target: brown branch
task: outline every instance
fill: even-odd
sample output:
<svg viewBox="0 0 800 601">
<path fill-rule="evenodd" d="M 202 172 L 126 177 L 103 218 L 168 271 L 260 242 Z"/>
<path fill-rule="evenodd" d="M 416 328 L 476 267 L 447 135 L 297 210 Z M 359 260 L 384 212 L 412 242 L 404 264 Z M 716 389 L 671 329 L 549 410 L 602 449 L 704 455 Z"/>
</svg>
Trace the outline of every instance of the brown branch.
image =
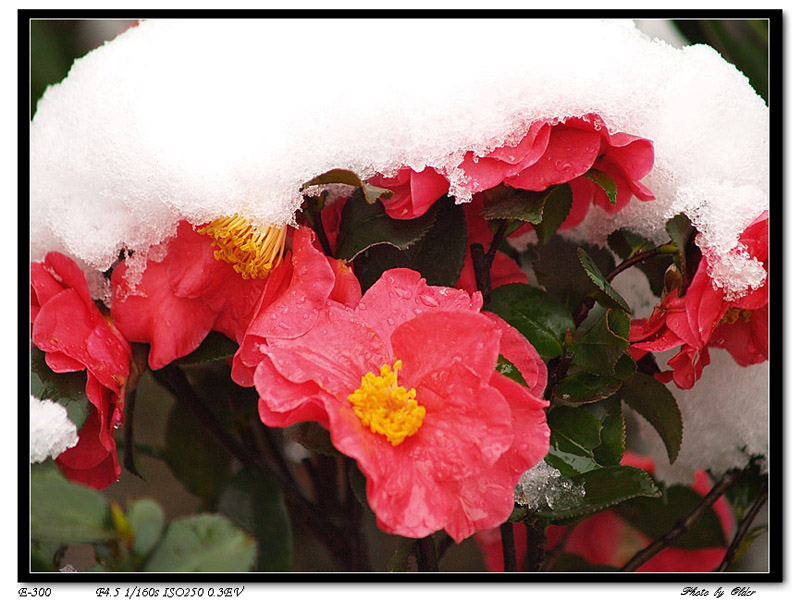
<svg viewBox="0 0 800 601">
<path fill-rule="evenodd" d="M 716 571 L 721 572 L 726 571 L 728 567 L 732 564 L 756 516 L 765 503 L 768 496 L 768 488 L 767 483 L 764 483 L 755 502 L 748 511 L 739 525 L 735 535 L 722 561 Z"/>
<path fill-rule="evenodd" d="M 418 571 L 423 572 L 439 572 L 435 544 L 431 535 L 422 538 L 417 539 L 415 546 L 418 567 Z"/>
<path fill-rule="evenodd" d="M 504 572 L 517 572 L 516 552 L 513 529 L 513 524 L 510 522 L 505 522 L 500 526 L 503 557 Z"/>
<path fill-rule="evenodd" d="M 739 468 L 726 472 L 710 491 L 692 511 L 684 518 L 676 522 L 670 530 L 637 553 L 620 571 L 625 572 L 633 572 L 667 547 L 670 543 L 684 534 L 694 525 L 701 515 L 717 501 L 737 478 L 742 472 Z"/>
<path fill-rule="evenodd" d="M 557 561 L 563 554 L 569 539 L 574 531 L 575 525 L 574 524 L 567 527 L 561 538 L 551 552 L 549 558 L 541 570 L 547 572 L 551 571 Z"/>
<path fill-rule="evenodd" d="M 542 570 L 545 558 L 545 550 L 547 539 L 543 525 L 537 521 L 532 524 L 525 523 L 527 548 L 525 566 L 525 570 L 529 572 L 537 572 Z"/>
</svg>

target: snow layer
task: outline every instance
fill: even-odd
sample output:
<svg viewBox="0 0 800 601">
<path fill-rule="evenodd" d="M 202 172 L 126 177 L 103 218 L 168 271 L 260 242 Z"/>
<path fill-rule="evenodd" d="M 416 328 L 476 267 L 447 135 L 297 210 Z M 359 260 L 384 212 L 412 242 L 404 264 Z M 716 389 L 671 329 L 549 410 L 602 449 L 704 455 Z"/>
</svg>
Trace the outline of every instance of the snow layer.
<svg viewBox="0 0 800 601">
<path fill-rule="evenodd" d="M 515 489 L 515 500 L 518 504 L 525 505 L 534 510 L 545 510 L 566 511 L 579 505 L 586 493 L 582 485 L 576 485 L 562 476 L 558 470 L 549 466 L 543 459 L 534 467 L 523 473 Z"/>
<path fill-rule="evenodd" d="M 67 449 L 76 445 L 78 441 L 78 436 L 75 424 L 70 421 L 64 406 L 51 400 L 41 400 L 31 395 L 30 400 L 30 463 L 42 462 L 51 457 L 55 458 Z"/>
<path fill-rule="evenodd" d="M 652 456 L 656 465 L 656 477 L 670 483 L 677 482 L 691 485 L 696 470 L 710 469 L 718 476 L 730 468 L 746 466 L 751 455 L 768 456 L 769 361 L 744 368 L 737 365 L 728 352 L 720 349 L 709 349 L 711 361 L 694 387 L 689 390 L 681 390 L 669 385 L 680 407 L 683 420 L 683 443 L 676 462 L 670 466 L 663 444 L 654 429 L 643 418 L 633 413 L 638 432 L 635 450 Z"/>
<path fill-rule="evenodd" d="M 206 20 L 145 22 L 76 61 L 65 81 L 47 89 L 31 125 L 31 186 L 32 258 L 39 261 L 48 250 L 67 252 L 98 271 L 110 267 L 121 248 L 144 250 L 170 236 L 181 218 L 197 223 L 236 212 L 262 225 L 290 223 L 301 201 L 300 184 L 332 168 L 351 169 L 365 178 L 377 172 L 389 174 L 403 165 L 454 169 L 468 149 L 481 153 L 521 138 L 531 121 L 597 112 L 613 130 L 653 139 L 657 157 L 653 172 L 642 181 L 658 198 L 649 204 L 635 201 L 614 217 L 594 209 L 581 233 L 592 241 L 621 226 L 661 240 L 665 218 L 687 209 L 711 249 L 726 257 L 735 248 L 738 231 L 768 206 L 767 109 L 741 74 L 707 46 L 678 49 L 646 37 L 629 21 L 504 19 L 482 20 Z M 736 293 L 763 278 L 763 272 L 718 260 L 713 276 Z M 469 200 L 456 171 L 451 193 L 463 202 Z"/>
</svg>

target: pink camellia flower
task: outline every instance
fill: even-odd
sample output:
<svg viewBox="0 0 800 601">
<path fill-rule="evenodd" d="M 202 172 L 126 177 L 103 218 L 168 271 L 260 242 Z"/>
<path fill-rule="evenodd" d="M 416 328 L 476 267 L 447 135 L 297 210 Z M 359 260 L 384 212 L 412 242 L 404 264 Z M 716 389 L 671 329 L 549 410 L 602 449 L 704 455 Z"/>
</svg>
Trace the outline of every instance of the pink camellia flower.
<svg viewBox="0 0 800 601">
<path fill-rule="evenodd" d="M 103 489 L 118 479 L 120 472 L 113 435 L 115 426 L 122 422 L 125 388 L 129 374 L 131 357 L 130 346 L 111 321 L 102 315 L 92 299 L 84 274 L 71 259 L 59 253 L 50 252 L 42 263 L 31 263 L 31 307 L 32 341 L 36 347 L 45 352 L 45 362 L 56 373 L 87 371 L 86 394 L 93 408 L 80 431 L 77 445 L 60 454 L 56 462 L 69 479 L 97 489 Z"/>
<path fill-rule="evenodd" d="M 397 175 L 391 178 L 377 175 L 369 179 L 369 183 L 375 186 L 391 190 L 393 194 L 389 200 L 382 200 L 387 214 L 394 219 L 412 219 L 420 216 L 426 212 L 431 205 L 449 190 L 449 180 L 429 166 L 421 172 L 417 172 L 408 167 L 402 167 Z"/>
<path fill-rule="evenodd" d="M 704 257 L 700 262 L 698 269 L 684 296 L 680 297 L 677 290 L 670 291 L 648 319 L 632 321 L 630 336 L 632 356 L 637 359 L 649 351 L 665 351 L 677 347 L 681 349 L 667 363 L 673 370 L 658 374 L 659 379 L 666 381 L 672 379 L 679 388 L 687 389 L 693 387 L 710 361 L 708 347 L 726 348 L 739 365 L 746 366 L 766 361 L 768 357 L 768 277 L 763 285 L 734 301 L 725 301 L 725 291 L 715 286 L 709 274 L 708 260 Z M 757 259 L 768 272 L 768 215 L 766 212 L 743 231 L 739 239 L 749 255 Z"/>
<path fill-rule="evenodd" d="M 548 450 L 549 436 L 541 396 L 547 369 L 530 344 L 516 331 L 496 317 L 480 313 L 481 296 L 450 288 L 428 286 L 418 273 L 404 268 L 386 271 L 353 308 L 328 298 L 334 281 L 317 258 L 295 254 L 296 275 L 282 296 L 257 313 L 234 360 L 233 379 L 244 386 L 254 384 L 259 394 L 259 413 L 264 424 L 283 427 L 301 421 L 317 421 L 330 430 L 332 443 L 340 451 L 356 460 L 367 481 L 367 497 L 382 530 L 410 537 L 423 537 L 443 528 L 458 542 L 479 529 L 495 526 L 507 518 L 513 507 L 513 489 L 521 473 L 539 461 Z M 530 388 L 520 385 L 495 370 L 500 352 L 517 366 Z"/>
<path fill-rule="evenodd" d="M 645 201 L 654 199 L 652 193 L 639 181 L 651 171 L 655 160 L 652 141 L 622 132 L 611 134 L 600 116 L 588 114 L 581 117 L 571 117 L 562 122 L 540 120 L 533 123 L 518 144 L 502 146 L 480 157 L 472 151 L 467 152 L 458 167 L 467 175 L 467 189 L 474 194 L 502 184 L 526 190 L 542 191 L 553 185 L 569 183 L 573 196 L 572 210 L 560 229 L 569 229 L 583 221 L 592 203 L 609 212 L 616 212 L 625 207 L 633 196 Z M 449 189 L 449 175 L 443 175 L 428 166 L 421 173 L 404 166 L 394 178 L 377 176 L 369 180 L 371 184 L 393 190 L 394 196 L 383 204 L 392 218 L 407 219 L 420 216 Z M 593 169 L 613 178 L 617 190 L 615 204 L 611 204 L 605 192 L 597 183 L 583 176 Z"/>
<path fill-rule="evenodd" d="M 621 568 L 640 550 L 646 547 L 652 540 L 636 529 L 614 511 L 608 510 L 589 516 L 581 521 L 569 531 L 565 526 L 552 526 L 547 529 L 547 550 L 553 550 L 564 536 L 568 536 L 562 552 L 578 555 L 592 564 Z M 726 547 L 687 549 L 668 547 L 639 567 L 637 572 L 703 572 L 712 571 L 720 564 L 726 552 Z M 499 529 L 478 532 L 476 540 L 483 553 L 487 568 L 491 571 L 503 571 L 502 543 Z M 726 538 L 730 537 L 734 524 L 733 513 L 727 500 L 722 496 L 712 507 L 719 519 Z M 527 538 L 524 524 L 515 523 L 513 527 L 517 566 L 522 571 L 527 550 Z M 651 459 L 626 451 L 621 464 L 644 469 L 652 473 L 655 467 Z M 705 471 L 696 471 L 693 489 L 702 496 L 712 489 L 712 481 Z"/>
</svg>

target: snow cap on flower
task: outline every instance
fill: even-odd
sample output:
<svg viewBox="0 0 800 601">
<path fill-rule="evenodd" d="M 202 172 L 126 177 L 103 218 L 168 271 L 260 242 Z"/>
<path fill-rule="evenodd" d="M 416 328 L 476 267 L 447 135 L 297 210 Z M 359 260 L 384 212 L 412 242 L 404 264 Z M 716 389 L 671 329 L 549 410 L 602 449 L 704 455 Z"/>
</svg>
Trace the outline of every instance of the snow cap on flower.
<svg viewBox="0 0 800 601">
<path fill-rule="evenodd" d="M 48 399 L 39 399 L 31 395 L 30 400 L 30 463 L 41 463 L 49 458 L 55 458 L 67 449 L 75 446 L 78 441 L 77 429 L 74 423 L 69 420 L 66 409 L 63 405 Z"/>
<path fill-rule="evenodd" d="M 720 256 L 711 267 L 713 280 L 737 292 L 761 277 L 743 257 L 728 261 L 741 227 L 767 207 L 767 108 L 742 75 L 707 46 L 677 49 L 649 40 L 628 21 L 526 19 L 504 20 L 414 20 L 414 44 L 378 44 L 365 53 L 361 35 L 338 37 L 336 43 L 310 48 L 306 41 L 329 29 L 327 22 L 272 20 L 148 20 L 76 62 L 65 80 L 44 93 L 31 126 L 31 218 L 34 261 L 50 250 L 66 251 L 97 270 L 108 269 L 122 247 L 142 251 L 173 234 L 180 219 L 197 224 L 236 214 L 263 226 L 289 224 L 301 202 L 300 185 L 331 168 L 351 169 L 365 179 L 379 173 L 392 178 L 403 166 L 422 174 L 427 167 L 450 175 L 450 193 L 460 201 L 470 200 L 470 179 L 460 166 L 468 152 L 479 158 L 500 147 L 519 143 L 533 122 L 597 114 L 614 134 L 621 132 L 653 141 L 655 166 L 640 182 L 656 197 L 651 203 L 632 203 L 612 216 L 592 206 L 580 236 L 596 240 L 621 226 L 658 239 L 666 217 L 685 210 L 701 232 L 700 240 Z M 410 21 L 380 21 L 383 34 L 406 40 Z M 369 85 L 358 87 L 340 71 L 355 64 Z M 464 40 L 482 40 L 482 50 L 463 55 Z M 362 20 L 337 24 L 359 30 L 367 24 Z"/>
</svg>

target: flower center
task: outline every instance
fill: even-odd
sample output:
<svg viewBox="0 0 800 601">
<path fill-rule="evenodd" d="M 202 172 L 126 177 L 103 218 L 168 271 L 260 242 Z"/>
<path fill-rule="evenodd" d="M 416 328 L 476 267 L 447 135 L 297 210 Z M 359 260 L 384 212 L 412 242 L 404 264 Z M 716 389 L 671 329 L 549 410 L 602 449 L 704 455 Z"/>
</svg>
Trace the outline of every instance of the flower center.
<svg viewBox="0 0 800 601">
<path fill-rule="evenodd" d="M 347 397 L 356 415 L 365 427 L 369 427 L 371 432 L 386 436 L 387 440 L 395 447 L 418 431 L 426 414 L 426 408 L 417 404 L 416 390 L 397 385 L 397 378 L 402 362 L 398 359 L 391 368 L 386 363 L 381 367 L 379 377 L 370 371 L 362 377 L 361 386 Z"/>
<path fill-rule="evenodd" d="M 245 279 L 265 278 L 281 263 L 286 237 L 286 226 L 261 229 L 252 225 L 237 214 L 232 217 L 220 217 L 197 231 L 213 238 L 212 244 L 215 248 L 214 258 L 228 263 Z"/>
<path fill-rule="evenodd" d="M 752 311 L 746 310 L 734 307 L 730 307 L 723 316 L 719 322 L 729 324 L 734 324 L 737 320 L 741 318 L 747 324 L 750 320 Z"/>
</svg>

